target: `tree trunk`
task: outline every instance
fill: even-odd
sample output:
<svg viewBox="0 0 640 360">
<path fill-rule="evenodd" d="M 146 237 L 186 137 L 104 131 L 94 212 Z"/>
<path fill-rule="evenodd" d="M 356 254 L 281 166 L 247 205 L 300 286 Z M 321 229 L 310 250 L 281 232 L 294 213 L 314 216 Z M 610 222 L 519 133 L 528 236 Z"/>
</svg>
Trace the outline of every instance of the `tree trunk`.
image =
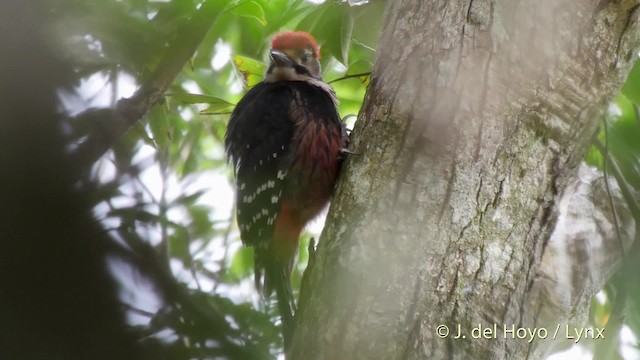
<svg viewBox="0 0 640 360">
<path fill-rule="evenodd" d="M 289 355 L 293 359 L 399 359 L 540 358 L 551 342 L 518 338 L 517 328 L 547 330 L 547 337 L 566 344 L 565 324 L 578 313 L 584 314 L 588 301 L 575 308 L 573 287 L 561 288 L 546 275 L 554 272 L 546 251 L 558 216 L 558 206 L 562 193 L 576 175 L 577 169 L 604 112 L 635 61 L 639 45 L 637 9 L 638 1 L 581 0 L 397 0 L 388 2 L 377 63 L 352 139 L 351 150 L 362 155 L 352 155 L 346 165 L 316 254 L 306 273 L 297 314 L 297 328 Z M 446 325 L 451 333 L 444 337 L 438 336 L 438 325 Z M 580 293 L 581 297 L 593 295 L 601 282 Z M 585 289 L 582 278 L 574 276 L 576 288 Z M 471 332 L 480 325 L 492 333 Z M 455 338 L 459 326 L 465 338 Z"/>
</svg>

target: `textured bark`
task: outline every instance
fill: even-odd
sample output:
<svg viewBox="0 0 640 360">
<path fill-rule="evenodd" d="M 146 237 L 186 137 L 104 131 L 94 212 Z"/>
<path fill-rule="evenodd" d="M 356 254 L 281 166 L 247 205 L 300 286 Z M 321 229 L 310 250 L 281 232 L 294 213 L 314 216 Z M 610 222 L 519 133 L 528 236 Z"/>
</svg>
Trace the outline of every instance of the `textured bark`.
<svg viewBox="0 0 640 360">
<path fill-rule="evenodd" d="M 303 285 L 290 359 L 344 359 L 539 358 L 551 343 L 505 338 L 503 327 L 548 328 L 550 339 L 557 324 L 563 325 L 585 309 L 587 302 L 572 303 L 576 298 L 589 299 L 603 280 L 574 277 L 579 294 L 567 294 L 549 274 L 554 274 L 554 254 L 544 256 L 556 223 L 561 196 L 577 172 L 578 166 L 610 99 L 619 88 L 636 57 L 639 43 L 637 1 L 557 0 L 474 0 L 470 1 L 422 0 L 388 1 L 379 54 L 371 84 L 352 139 L 352 150 L 362 154 L 350 158 L 330 211 L 315 259 L 310 265 Z M 480 325 L 500 330 L 493 339 L 471 339 L 471 329 Z M 446 324 L 452 332 L 447 338 L 437 337 L 436 326 Z M 458 323 L 468 338 L 453 339 Z M 557 271 L 575 271 L 572 266 Z"/>
</svg>

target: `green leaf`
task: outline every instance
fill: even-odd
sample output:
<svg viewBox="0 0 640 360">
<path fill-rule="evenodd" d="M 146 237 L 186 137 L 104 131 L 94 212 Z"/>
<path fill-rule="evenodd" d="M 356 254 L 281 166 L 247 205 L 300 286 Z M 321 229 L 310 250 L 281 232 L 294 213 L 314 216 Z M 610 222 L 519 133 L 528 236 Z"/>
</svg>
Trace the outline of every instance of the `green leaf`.
<svg viewBox="0 0 640 360">
<path fill-rule="evenodd" d="M 323 18 L 325 13 L 328 8 L 325 4 L 314 8 L 310 11 L 302 18 L 297 27 L 299 30 L 308 32 L 314 34 L 317 26 Z M 320 40 L 320 37 L 317 38 Z"/>
<path fill-rule="evenodd" d="M 191 256 L 189 250 L 189 242 L 188 231 L 184 227 L 180 226 L 175 229 L 176 230 L 168 239 L 169 252 L 172 256 L 182 260 L 186 264 L 190 263 Z"/>
<path fill-rule="evenodd" d="M 236 252 L 231 262 L 229 270 L 230 274 L 234 279 L 239 280 L 245 278 L 249 276 L 253 270 L 253 264 L 254 252 L 253 248 L 243 246 Z"/>
<path fill-rule="evenodd" d="M 242 56 L 238 55 L 234 55 L 232 58 L 235 67 L 241 74 L 246 87 L 250 88 L 262 81 L 265 70 L 265 64 L 257 60 Z"/>
<path fill-rule="evenodd" d="M 176 205 L 191 206 L 195 204 L 206 191 L 207 190 L 200 190 L 188 195 L 182 195 L 175 199 L 175 200 L 171 203 Z"/>
<path fill-rule="evenodd" d="M 620 111 L 619 116 L 613 116 L 612 120 L 608 121 L 609 136 L 608 140 L 610 153 L 617 162 L 627 182 L 635 188 L 640 190 L 640 169 L 637 165 L 640 154 L 640 124 L 635 106 L 631 101 L 623 95 L 619 94 L 615 101 L 615 105 Z"/>
<path fill-rule="evenodd" d="M 200 111 L 200 114 L 205 115 L 209 115 L 226 114 L 231 112 L 235 106 L 236 105 L 225 105 L 219 104 L 221 105 L 214 105 Z"/>
<path fill-rule="evenodd" d="M 349 49 L 353 32 L 354 20 L 351 10 L 350 6 L 346 7 L 346 10 L 343 5 L 344 12 L 342 17 L 341 30 L 340 37 L 341 35 L 341 57 L 338 59 L 344 64 L 348 64 Z"/>
<path fill-rule="evenodd" d="M 284 28 L 296 28 L 286 24 L 296 17 L 300 15 L 310 8 L 316 8 L 319 6 L 310 6 L 303 0 L 270 0 L 264 3 L 265 11 L 267 13 L 268 21 L 268 25 L 266 28 L 266 33 L 270 34 Z"/>
<path fill-rule="evenodd" d="M 310 233 L 304 233 L 299 242 L 299 250 L 298 254 L 297 263 L 298 267 L 302 270 L 306 268 L 309 258 L 308 248 L 311 238 Z"/>
<path fill-rule="evenodd" d="M 635 104 L 640 105 L 640 61 L 636 61 L 628 77 L 626 82 L 623 86 L 621 92 L 630 100 Z"/>
<path fill-rule="evenodd" d="M 595 167 L 601 170 L 603 169 L 604 159 L 601 152 L 594 146 L 592 144 L 587 151 L 584 160 L 587 164 Z"/>
<path fill-rule="evenodd" d="M 623 94 L 619 93 L 614 100 L 614 104 L 620 112 L 620 114 L 614 117 L 614 123 L 620 121 L 629 124 L 632 128 L 636 121 L 636 117 L 634 105 L 633 101 Z"/>
<path fill-rule="evenodd" d="M 350 45 L 349 54 L 349 67 L 358 62 L 369 63 L 369 71 L 373 68 L 373 64 L 375 57 L 375 49 L 368 46 L 353 38 Z"/>
<path fill-rule="evenodd" d="M 193 147 L 189 147 L 189 149 L 187 157 L 184 162 L 182 168 L 181 178 L 185 178 L 184 177 L 191 174 L 197 170 L 198 166 L 198 155 L 196 151 L 193 151 Z"/>
<path fill-rule="evenodd" d="M 211 214 L 211 209 L 208 207 L 200 205 L 193 205 L 188 208 L 189 214 L 192 220 L 189 226 L 189 230 L 194 238 L 206 237 L 210 235 L 213 231 L 213 225 L 209 218 L 210 212 Z"/>
<path fill-rule="evenodd" d="M 379 32 L 382 27 L 383 18 L 386 2 L 384 1 L 369 1 L 368 4 L 350 7 L 355 20 L 354 31 L 352 37 L 357 40 L 357 42 L 373 49 L 377 48 L 379 37 Z"/>
<path fill-rule="evenodd" d="M 155 147 L 158 145 L 154 141 L 149 135 L 145 126 L 143 122 L 136 122 L 133 127 L 131 131 L 132 131 L 146 144 L 153 147 Z M 151 114 L 149 114 L 147 119 L 152 119 Z"/>
<path fill-rule="evenodd" d="M 164 108 L 160 106 L 154 106 L 151 110 L 148 116 L 148 122 L 153 136 L 153 140 L 154 144 L 157 149 L 164 149 L 168 146 L 171 136 L 169 126 L 169 122 Z"/>
<path fill-rule="evenodd" d="M 184 144 L 182 154 L 183 160 L 179 175 L 181 179 L 191 174 L 198 169 L 198 152 L 195 148 L 197 139 L 197 137 L 191 135 L 185 138 L 185 142 L 190 142 Z"/>
<path fill-rule="evenodd" d="M 343 64 L 348 64 L 348 56 L 351 37 L 353 30 L 353 19 L 349 4 L 332 4 L 328 5 L 323 17 L 317 25 L 317 28 L 323 30 L 317 33 L 317 37 L 324 49 L 337 60 Z"/>
<path fill-rule="evenodd" d="M 299 243 L 299 249 L 297 261 L 295 265 L 291 274 L 291 278 L 292 288 L 294 290 L 294 294 L 298 293 L 301 287 L 302 278 L 304 272 L 307 267 L 309 259 L 309 254 L 308 249 L 311 238 L 310 234 L 306 231 L 301 237 Z"/>
<path fill-rule="evenodd" d="M 243 1 L 236 7 L 230 12 L 233 14 L 242 17 L 252 18 L 256 20 L 264 27 L 267 23 L 265 12 L 262 6 L 255 1 Z"/>
</svg>

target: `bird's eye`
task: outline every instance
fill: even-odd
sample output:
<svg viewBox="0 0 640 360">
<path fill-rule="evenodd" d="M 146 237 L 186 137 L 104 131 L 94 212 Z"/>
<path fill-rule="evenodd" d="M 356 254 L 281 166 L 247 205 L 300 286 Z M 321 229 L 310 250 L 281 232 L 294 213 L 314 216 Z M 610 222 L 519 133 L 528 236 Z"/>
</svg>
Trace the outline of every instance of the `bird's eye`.
<svg viewBox="0 0 640 360">
<path fill-rule="evenodd" d="M 309 54 L 305 52 L 301 56 L 301 62 L 306 64 L 309 59 Z"/>
</svg>

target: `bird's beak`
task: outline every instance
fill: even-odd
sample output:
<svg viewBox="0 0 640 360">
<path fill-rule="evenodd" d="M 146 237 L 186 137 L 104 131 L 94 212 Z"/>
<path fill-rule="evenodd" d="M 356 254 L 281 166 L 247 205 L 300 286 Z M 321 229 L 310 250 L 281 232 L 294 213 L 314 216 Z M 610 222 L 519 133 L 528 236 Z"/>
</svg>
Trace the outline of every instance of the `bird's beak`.
<svg viewBox="0 0 640 360">
<path fill-rule="evenodd" d="M 293 63 L 285 53 L 275 50 L 271 50 L 270 55 L 271 58 L 274 63 L 279 66 L 284 66 L 289 67 L 293 66 Z"/>
</svg>

